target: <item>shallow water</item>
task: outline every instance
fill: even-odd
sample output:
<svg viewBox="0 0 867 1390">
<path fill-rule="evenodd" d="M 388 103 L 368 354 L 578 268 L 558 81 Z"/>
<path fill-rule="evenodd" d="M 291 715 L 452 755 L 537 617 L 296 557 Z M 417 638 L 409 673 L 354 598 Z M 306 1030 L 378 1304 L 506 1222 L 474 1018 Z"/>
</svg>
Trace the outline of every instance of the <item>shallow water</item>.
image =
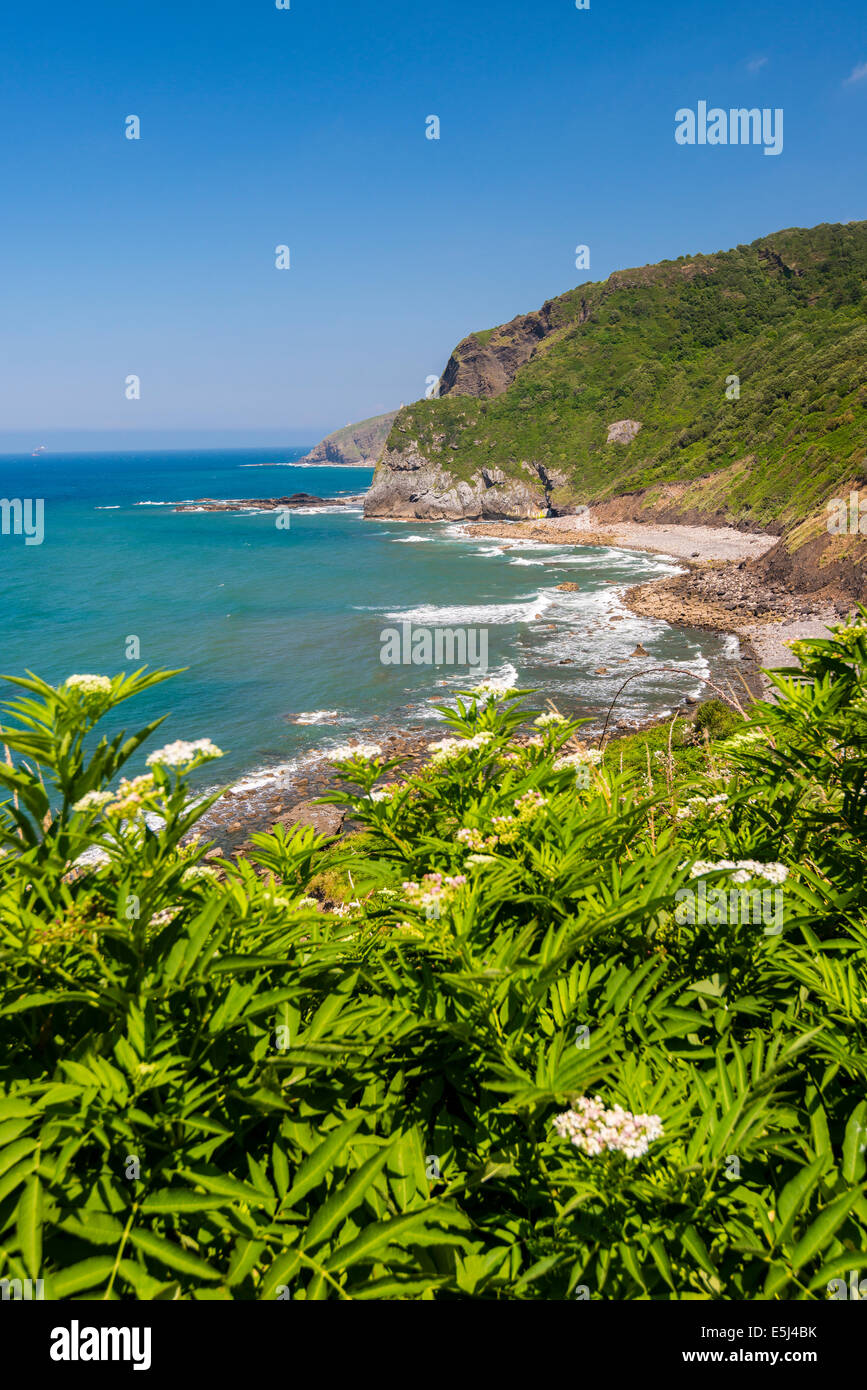
<svg viewBox="0 0 867 1390">
<path fill-rule="evenodd" d="M 0 458 L 0 496 L 45 498 L 45 540 L 26 547 L 22 536 L 0 535 L 0 588 L 4 613 L 0 669 L 16 675 L 28 668 L 55 682 L 74 672 L 130 671 L 140 665 L 187 668 L 170 683 L 146 693 L 119 711 L 128 729 L 171 711 L 155 742 L 209 736 L 227 752 L 218 769 L 221 781 L 245 775 L 262 784 L 276 768 L 297 769 L 315 751 L 344 743 L 362 729 L 427 725 L 436 738 L 438 716 L 431 703 L 479 678 L 464 666 L 383 665 L 381 633 L 399 625 L 479 629 L 487 635 L 489 674 L 539 688 L 565 712 L 600 716 L 628 674 L 657 664 L 674 665 L 682 675 L 653 675 L 631 682 L 618 701 L 616 718 L 659 716 L 702 688 L 696 677 L 737 658 L 736 643 L 715 633 L 682 630 L 627 612 L 621 601 L 626 586 L 678 571 L 676 562 L 638 552 L 466 537 L 458 525 L 363 521 L 359 507 L 292 514 L 289 530 L 277 527 L 273 513 L 174 513 L 171 504 L 202 497 L 277 496 L 303 491 L 334 498 L 366 488 L 371 470 L 291 467 L 253 469 L 251 465 L 297 459 L 303 451 L 236 450 L 223 452 Z M 126 658 L 131 638 L 138 638 L 140 660 Z M 579 592 L 557 591 L 563 581 L 578 582 Z M 630 656 L 639 642 L 650 656 Z"/>
</svg>

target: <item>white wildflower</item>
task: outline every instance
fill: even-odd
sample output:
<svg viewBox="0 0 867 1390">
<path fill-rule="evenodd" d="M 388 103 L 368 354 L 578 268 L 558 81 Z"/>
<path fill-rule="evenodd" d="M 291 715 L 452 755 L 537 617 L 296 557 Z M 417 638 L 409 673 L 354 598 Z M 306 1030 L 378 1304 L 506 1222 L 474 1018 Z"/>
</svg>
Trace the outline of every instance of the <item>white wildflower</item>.
<svg viewBox="0 0 867 1390">
<path fill-rule="evenodd" d="M 602 753 L 597 749 L 586 748 L 575 751 L 571 751 L 558 757 L 553 764 L 553 769 L 559 771 L 584 766 L 597 765 L 602 762 Z"/>
<path fill-rule="evenodd" d="M 390 801 L 401 789 L 398 783 L 385 784 L 381 787 L 372 789 L 369 793 L 369 799 L 375 802 L 379 802 Z"/>
<path fill-rule="evenodd" d="M 70 690 L 76 690 L 85 695 L 104 694 L 111 692 L 111 680 L 107 676 L 91 674 L 72 674 L 65 682 L 65 687 Z"/>
<path fill-rule="evenodd" d="M 213 868 L 209 866 L 200 864 L 190 866 L 184 870 L 181 879 L 182 884 L 186 884 L 198 881 L 211 880 L 217 878 L 217 871 Z"/>
<path fill-rule="evenodd" d="M 483 747 L 494 739 L 494 734 L 488 731 L 483 731 L 470 738 L 449 738 L 427 745 L 433 754 L 431 761 L 432 766 L 439 766 Z"/>
<path fill-rule="evenodd" d="M 494 699 L 501 698 L 515 689 L 514 682 L 506 678 L 499 680 L 493 678 L 481 682 L 470 690 L 470 694 L 478 698 L 485 698 L 489 701 Z"/>
<path fill-rule="evenodd" d="M 715 862 L 707 861 L 697 861 L 691 866 L 690 877 L 695 878 L 713 872 L 728 872 L 735 883 L 744 884 L 756 876 L 776 885 L 782 884 L 788 876 L 789 869 L 779 862 L 765 863 L 751 860 L 733 861 L 724 860 Z"/>
<path fill-rule="evenodd" d="M 354 745 L 342 745 L 336 748 L 328 750 L 328 755 L 332 762 L 344 761 L 353 758 L 368 760 L 382 755 L 382 747 L 375 744 L 366 744 L 361 743 Z"/>
<path fill-rule="evenodd" d="M 723 813 L 728 797 L 728 793 L 721 793 L 710 797 L 697 796 L 689 799 L 683 807 L 679 808 L 676 814 L 676 819 L 680 821 L 691 818 L 692 815 L 702 809 L 706 810 L 712 815 L 719 815 Z"/>
<path fill-rule="evenodd" d="M 575 1101 L 573 1108 L 555 1117 L 553 1124 L 558 1133 L 587 1155 L 597 1156 L 605 1152 L 620 1152 L 631 1159 L 643 1156 L 651 1142 L 662 1137 L 664 1130 L 659 1116 L 647 1114 L 636 1115 L 617 1104 L 610 1108 L 605 1107 L 600 1096 L 582 1097 Z"/>
<path fill-rule="evenodd" d="M 181 767 L 195 760 L 208 760 L 222 757 L 223 753 L 210 739 L 205 738 L 194 741 L 177 740 L 150 754 L 146 760 L 147 766 L 158 765 L 169 767 Z"/>
<path fill-rule="evenodd" d="M 533 721 L 535 727 L 542 728 L 565 725 L 569 722 L 564 716 L 554 711 L 550 711 L 542 714 Z"/>
<path fill-rule="evenodd" d="M 79 812 L 101 809 L 113 800 L 113 792 L 92 790 L 73 804 L 73 811 Z"/>
</svg>

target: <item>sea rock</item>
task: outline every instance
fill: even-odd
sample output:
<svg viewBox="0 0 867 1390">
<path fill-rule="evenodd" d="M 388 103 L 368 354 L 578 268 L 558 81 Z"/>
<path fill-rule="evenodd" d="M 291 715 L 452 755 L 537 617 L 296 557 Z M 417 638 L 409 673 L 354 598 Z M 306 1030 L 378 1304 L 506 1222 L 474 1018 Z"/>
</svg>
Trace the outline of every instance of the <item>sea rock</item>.
<svg viewBox="0 0 867 1390">
<path fill-rule="evenodd" d="M 175 513 L 206 511 L 210 512 L 225 511 L 234 511 L 251 508 L 266 511 L 323 506 L 338 506 L 345 505 L 344 500 L 333 498 L 327 499 L 305 493 L 298 493 L 276 498 L 222 499 L 203 498 L 177 505 L 173 509 Z"/>
<path fill-rule="evenodd" d="M 639 643 L 631 654 L 632 657 L 646 657 L 650 656 L 650 653 L 646 651 L 642 644 Z"/>
<path fill-rule="evenodd" d="M 574 582 L 563 582 L 556 586 L 557 590 L 561 591 L 574 592 L 579 591 L 579 585 Z"/>
</svg>

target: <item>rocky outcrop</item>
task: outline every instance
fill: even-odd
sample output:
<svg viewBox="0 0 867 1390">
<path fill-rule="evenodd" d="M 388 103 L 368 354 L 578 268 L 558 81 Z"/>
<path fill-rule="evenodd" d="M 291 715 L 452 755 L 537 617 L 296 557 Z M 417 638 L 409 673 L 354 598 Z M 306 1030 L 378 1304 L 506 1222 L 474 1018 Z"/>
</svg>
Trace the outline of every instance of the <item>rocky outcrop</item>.
<svg viewBox="0 0 867 1390">
<path fill-rule="evenodd" d="M 298 493 L 288 496 L 273 498 L 233 499 L 215 499 L 205 498 L 179 504 L 172 509 L 177 513 L 190 512 L 203 512 L 234 511 L 252 509 L 267 511 L 314 507 L 328 507 L 345 505 L 347 499 L 332 498 L 328 499 L 305 493 Z"/>
<path fill-rule="evenodd" d="M 526 481 L 506 477 L 499 469 L 482 468 L 468 480 L 460 480 L 410 446 L 405 452 L 387 449 L 364 501 L 364 517 L 391 517 L 422 520 L 467 519 L 482 520 L 521 519 L 548 515 L 549 505 L 545 487 L 537 471 L 528 467 Z"/>
<path fill-rule="evenodd" d="M 520 367 L 530 358 L 537 347 L 556 327 L 554 312 L 556 301 L 547 301 L 539 311 L 519 316 L 487 333 L 468 335 L 454 350 L 440 379 L 439 396 L 458 394 L 487 398 L 499 396 L 508 388 Z"/>
<path fill-rule="evenodd" d="M 642 428 L 642 422 L 629 419 L 624 419 L 608 424 L 606 443 L 620 443 L 627 444 L 632 442 Z"/>
<path fill-rule="evenodd" d="M 306 801 L 296 805 L 288 812 L 278 817 L 278 823 L 283 825 L 288 829 L 296 825 L 302 827 L 312 828 L 318 834 L 333 836 L 339 834 L 345 817 L 345 809 L 335 804 L 324 804 L 314 801 Z"/>
<path fill-rule="evenodd" d="M 325 437 L 299 462 L 326 465 L 341 465 L 353 464 L 374 466 L 380 457 L 392 424 L 398 412 L 392 411 L 355 424 L 351 424 Z"/>
</svg>

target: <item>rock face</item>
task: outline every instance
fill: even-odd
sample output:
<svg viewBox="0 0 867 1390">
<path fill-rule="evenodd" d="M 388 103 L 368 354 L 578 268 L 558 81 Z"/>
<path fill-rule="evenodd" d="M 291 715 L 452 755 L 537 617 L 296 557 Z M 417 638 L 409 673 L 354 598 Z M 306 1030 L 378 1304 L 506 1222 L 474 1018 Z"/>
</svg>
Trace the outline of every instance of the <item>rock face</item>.
<svg viewBox="0 0 867 1390">
<path fill-rule="evenodd" d="M 614 442 L 628 444 L 637 436 L 642 427 L 642 422 L 629 419 L 609 423 L 606 443 Z"/>
<path fill-rule="evenodd" d="M 427 520 L 460 519 L 489 520 L 540 518 L 549 515 L 549 503 L 546 482 L 537 469 L 525 464 L 526 479 L 507 478 L 499 469 L 480 468 L 469 480 L 458 480 L 439 464 L 427 458 L 412 445 L 404 451 L 386 450 L 364 502 L 364 517 L 386 516 Z"/>
<path fill-rule="evenodd" d="M 398 412 L 392 411 L 345 427 L 325 437 L 300 461 L 304 463 L 321 464 L 363 464 L 374 466 L 380 457 L 391 426 Z"/>
<path fill-rule="evenodd" d="M 532 356 L 540 342 L 558 327 L 557 301 L 549 300 L 537 311 L 519 316 L 487 333 L 468 335 L 454 350 L 440 379 L 439 396 L 458 394 L 484 398 L 496 397 L 503 393 L 512 382 L 518 369 Z M 577 323 L 584 322 L 590 311 L 583 300 L 576 316 Z"/>
</svg>

